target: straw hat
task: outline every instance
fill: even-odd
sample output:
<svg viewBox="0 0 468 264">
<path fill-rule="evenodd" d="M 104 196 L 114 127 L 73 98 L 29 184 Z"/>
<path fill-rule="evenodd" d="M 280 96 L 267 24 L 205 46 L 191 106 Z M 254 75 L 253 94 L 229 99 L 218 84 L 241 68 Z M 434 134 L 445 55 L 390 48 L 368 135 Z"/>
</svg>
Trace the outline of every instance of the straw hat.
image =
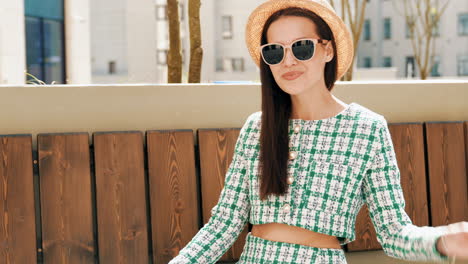
<svg viewBox="0 0 468 264">
<path fill-rule="evenodd" d="M 320 16 L 328 25 L 333 33 L 336 44 L 337 54 L 337 81 L 346 73 L 352 62 L 354 54 L 352 35 L 343 21 L 335 12 L 335 11 L 328 1 L 324 0 L 267 0 L 266 2 L 258 6 L 250 15 L 247 22 L 245 36 L 247 45 L 249 52 L 257 66 L 259 66 L 261 57 L 258 47 L 260 46 L 262 30 L 267 19 L 275 12 L 290 7 L 297 7 L 309 10 Z"/>
</svg>

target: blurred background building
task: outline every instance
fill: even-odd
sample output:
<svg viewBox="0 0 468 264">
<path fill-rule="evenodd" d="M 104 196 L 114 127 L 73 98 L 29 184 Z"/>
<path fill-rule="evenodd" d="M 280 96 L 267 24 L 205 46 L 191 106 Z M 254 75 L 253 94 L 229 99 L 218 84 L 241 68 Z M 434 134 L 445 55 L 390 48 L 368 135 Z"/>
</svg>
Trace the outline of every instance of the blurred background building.
<svg viewBox="0 0 468 264">
<path fill-rule="evenodd" d="M 105 83 L 156 83 L 160 81 L 156 64 L 157 36 L 154 0 L 94 0 L 90 2 L 91 67 L 92 71 L 92 82 L 100 84 Z"/>
<path fill-rule="evenodd" d="M 363 32 L 357 54 L 357 61 L 358 67 L 364 68 L 387 67 L 395 67 L 397 71 L 397 77 L 401 78 L 410 77 L 416 77 L 419 73 L 412 50 L 409 30 L 402 15 L 398 13 L 398 5 L 395 6 L 395 2 L 390 0 L 372 0 L 368 2 L 364 23 Z M 451 0 L 442 16 L 438 26 L 434 29 L 435 39 L 435 55 L 434 59 L 435 63 L 430 74 L 431 78 L 440 77 L 450 77 L 448 78 L 468 76 L 468 1 L 458 0 Z"/>
<path fill-rule="evenodd" d="M 258 71 L 254 63 L 250 61 L 250 57 L 247 49 L 244 43 L 244 31 L 248 14 L 264 0 L 243 0 L 237 1 L 221 0 L 202 1 L 200 16 L 202 28 L 203 61 L 202 72 L 202 82 L 237 81 L 259 81 Z M 166 0 L 156 0 L 157 40 L 158 75 L 160 81 L 165 82 L 167 78 L 166 53 L 169 47 L 168 30 L 168 26 L 166 12 Z M 180 6 L 182 53 L 183 63 L 183 77 L 187 78 L 190 56 L 190 39 L 187 16 L 188 16 L 188 0 L 179 0 Z"/>
<path fill-rule="evenodd" d="M 0 84 L 23 84 L 32 78 L 27 76 L 26 72 L 47 83 L 89 84 L 94 83 L 167 83 L 167 51 L 169 47 L 166 0 L 22 0 L 18 1 L 1 1 L 0 9 Z M 251 59 L 244 43 L 244 31 L 249 13 L 264 0 L 202 0 L 201 12 L 202 42 L 203 49 L 202 82 L 223 82 L 228 81 L 259 82 L 259 71 Z M 402 16 L 397 13 L 391 0 L 367 0 L 368 4 L 361 38 L 356 58 L 353 80 L 381 79 L 418 78 L 418 71 L 413 54 L 407 28 Z M 430 78 L 468 78 L 468 0 L 450 0 L 450 4 L 442 17 L 436 32 L 435 64 L 431 71 Z M 188 27 L 188 0 L 180 0 L 180 11 L 183 66 L 183 82 L 187 79 L 190 54 L 190 43 Z"/>
</svg>

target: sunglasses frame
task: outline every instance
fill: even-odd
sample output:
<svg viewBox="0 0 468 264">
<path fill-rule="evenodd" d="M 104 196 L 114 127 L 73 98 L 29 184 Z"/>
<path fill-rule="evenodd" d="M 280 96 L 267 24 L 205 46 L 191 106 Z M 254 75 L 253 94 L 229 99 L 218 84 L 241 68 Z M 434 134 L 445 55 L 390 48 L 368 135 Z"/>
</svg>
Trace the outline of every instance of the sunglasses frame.
<svg viewBox="0 0 468 264">
<path fill-rule="evenodd" d="M 262 45 L 259 47 L 259 51 L 264 62 L 269 65 L 276 65 L 281 64 L 284 60 L 286 56 L 286 49 L 290 49 L 291 53 L 296 60 L 301 61 L 308 61 L 312 59 L 314 57 L 316 48 L 315 48 L 318 44 L 318 43 L 326 45 L 330 40 L 323 39 L 307 38 L 301 38 L 303 39 L 298 39 L 293 41 L 292 43 L 285 45 L 284 45 L 280 43 L 269 43 Z M 298 59 L 292 50 L 292 45 L 293 45 L 298 42 L 305 40 L 311 40 L 314 44 L 314 49 L 311 58 L 304 60 Z M 271 64 L 266 61 L 265 59 L 262 51 L 264 47 L 268 46 L 271 45 L 278 45 L 282 47 L 283 49 L 283 57 L 281 61 L 275 64 Z"/>
</svg>

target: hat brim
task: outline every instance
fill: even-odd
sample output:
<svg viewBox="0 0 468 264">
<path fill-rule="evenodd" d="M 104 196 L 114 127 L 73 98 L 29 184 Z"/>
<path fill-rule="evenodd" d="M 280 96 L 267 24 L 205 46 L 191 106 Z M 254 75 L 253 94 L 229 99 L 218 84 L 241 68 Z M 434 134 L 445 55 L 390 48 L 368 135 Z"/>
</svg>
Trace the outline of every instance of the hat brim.
<svg viewBox="0 0 468 264">
<path fill-rule="evenodd" d="M 325 0 L 323 4 L 309 0 L 267 0 L 266 2 L 260 5 L 253 11 L 249 17 L 246 25 L 245 38 L 248 49 L 251 56 L 257 66 L 260 66 L 261 55 L 258 47 L 261 45 L 261 36 L 265 23 L 271 15 L 277 11 L 290 7 L 297 7 L 309 10 L 317 14 L 325 21 L 332 31 L 335 40 L 337 53 L 337 80 L 341 78 L 344 75 L 351 65 L 354 55 L 354 46 L 351 33 L 340 17 L 333 11 L 331 6 L 327 7 L 324 4 L 330 5 Z"/>
</svg>

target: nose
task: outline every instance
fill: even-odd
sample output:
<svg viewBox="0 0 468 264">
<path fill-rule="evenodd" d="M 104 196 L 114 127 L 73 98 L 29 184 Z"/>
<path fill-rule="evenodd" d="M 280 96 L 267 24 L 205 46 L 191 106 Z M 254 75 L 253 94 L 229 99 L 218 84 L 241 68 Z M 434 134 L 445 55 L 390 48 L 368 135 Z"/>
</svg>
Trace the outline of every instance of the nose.
<svg viewBox="0 0 468 264">
<path fill-rule="evenodd" d="M 285 53 L 285 57 L 283 62 L 284 66 L 289 67 L 297 64 L 297 60 L 294 56 L 291 49 L 290 48 L 286 48 Z"/>
</svg>

